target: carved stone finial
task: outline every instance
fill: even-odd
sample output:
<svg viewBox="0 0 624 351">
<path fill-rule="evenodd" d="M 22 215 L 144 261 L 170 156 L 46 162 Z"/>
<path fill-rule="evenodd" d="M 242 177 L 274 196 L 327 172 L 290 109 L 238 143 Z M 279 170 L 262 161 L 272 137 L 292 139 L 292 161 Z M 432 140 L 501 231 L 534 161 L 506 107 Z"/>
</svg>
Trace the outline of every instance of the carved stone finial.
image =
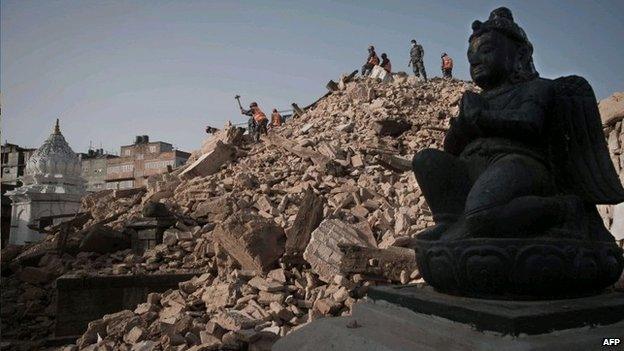
<svg viewBox="0 0 624 351">
<path fill-rule="evenodd" d="M 53 134 L 61 134 L 60 129 L 59 120 L 57 117 L 54 129 Z"/>
</svg>

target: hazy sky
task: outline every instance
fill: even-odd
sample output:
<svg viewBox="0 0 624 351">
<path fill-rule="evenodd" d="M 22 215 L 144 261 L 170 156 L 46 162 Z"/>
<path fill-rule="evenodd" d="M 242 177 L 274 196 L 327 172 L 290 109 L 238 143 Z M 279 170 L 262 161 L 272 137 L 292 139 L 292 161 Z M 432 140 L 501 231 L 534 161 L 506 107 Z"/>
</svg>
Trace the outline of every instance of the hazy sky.
<svg viewBox="0 0 624 351">
<path fill-rule="evenodd" d="M 362 66 L 368 44 L 374 44 L 379 54 L 386 52 L 393 63 L 393 69 L 407 71 L 409 40 L 415 38 L 424 45 L 426 70 L 430 76 L 439 75 L 440 52 L 448 52 L 455 60 L 455 76 L 469 79 L 465 54 L 472 20 L 485 20 L 491 10 L 502 5 L 509 7 L 535 47 L 534 61 L 541 76 L 551 78 L 572 73 L 586 77 L 593 86 L 599 99 L 624 89 L 624 20 L 624 1 L 571 1 L 566 0 L 508 1 L 473 0 L 469 1 L 324 1 L 139 1 L 75 0 L 6 1 L 1 0 L 1 48 L 2 140 L 37 148 L 51 131 L 54 119 L 60 116 L 63 134 L 76 152 L 85 152 L 90 143 L 118 152 L 120 145 L 132 143 L 135 135 L 148 134 L 152 140 L 161 140 L 187 151 L 197 148 L 205 137 L 204 127 L 208 124 L 220 127 L 228 120 L 244 122 L 232 97 L 238 93 L 247 105 L 253 98 L 267 112 L 274 107 L 288 108 L 293 101 L 305 106 L 324 93 L 326 82 Z"/>
</svg>

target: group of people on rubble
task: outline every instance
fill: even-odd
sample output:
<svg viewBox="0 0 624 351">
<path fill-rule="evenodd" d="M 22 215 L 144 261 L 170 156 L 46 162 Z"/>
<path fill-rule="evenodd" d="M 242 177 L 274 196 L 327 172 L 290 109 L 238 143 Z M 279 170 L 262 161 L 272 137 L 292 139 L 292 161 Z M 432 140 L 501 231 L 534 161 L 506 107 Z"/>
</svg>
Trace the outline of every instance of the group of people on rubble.
<svg viewBox="0 0 624 351">
<path fill-rule="evenodd" d="M 270 123 L 265 114 L 259 107 L 256 102 L 252 102 L 247 111 L 241 107 L 241 114 L 245 115 L 250 117 L 248 121 L 248 130 L 250 134 L 256 142 L 260 140 L 261 133 L 267 135 L 270 128 L 276 128 L 281 126 L 284 120 L 278 111 L 274 108 L 271 115 Z M 362 67 L 361 72 L 362 76 L 367 76 L 371 74 L 375 66 L 380 66 L 388 73 L 392 73 L 392 64 L 386 53 L 381 53 L 381 59 L 377 56 L 374 46 L 370 45 L 368 49 L 368 56 L 366 62 Z M 424 51 L 422 46 L 414 39 L 411 40 L 410 56 L 408 66 L 411 66 L 416 77 L 421 77 L 426 83 L 427 77 L 424 65 Z M 442 53 L 441 58 L 441 68 L 444 79 L 452 79 L 453 59 L 446 53 Z"/>
<path fill-rule="evenodd" d="M 427 76 L 424 65 L 424 51 L 422 46 L 414 39 L 411 40 L 410 56 L 408 66 L 411 66 L 416 77 L 421 77 L 426 83 L 427 79 Z M 368 56 L 365 63 L 362 67 L 361 72 L 362 76 L 367 76 L 371 74 L 374 67 L 378 65 L 382 67 L 386 72 L 391 73 L 391 63 L 386 53 L 381 53 L 381 62 L 377 55 L 374 46 L 370 45 L 368 49 Z M 442 53 L 441 58 L 441 68 L 444 79 L 452 79 L 453 59 L 446 53 Z"/>
<path fill-rule="evenodd" d="M 274 108 L 271 115 L 271 119 L 270 124 L 264 112 L 261 110 L 256 102 L 252 102 L 249 107 L 249 111 L 241 108 L 241 114 L 245 115 L 250 116 L 248 123 L 248 130 L 249 134 L 253 136 L 253 138 L 256 142 L 260 140 L 261 133 L 267 135 L 269 128 L 276 128 L 281 126 L 284 121 L 283 118 L 276 108 Z"/>
</svg>

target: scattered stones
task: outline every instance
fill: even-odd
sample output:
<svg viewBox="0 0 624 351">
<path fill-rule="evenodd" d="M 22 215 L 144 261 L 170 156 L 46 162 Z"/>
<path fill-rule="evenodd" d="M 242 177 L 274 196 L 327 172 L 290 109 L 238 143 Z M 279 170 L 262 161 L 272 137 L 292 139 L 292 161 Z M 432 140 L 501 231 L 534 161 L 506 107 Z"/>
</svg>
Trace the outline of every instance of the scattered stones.
<svg viewBox="0 0 624 351">
<path fill-rule="evenodd" d="M 605 126 L 609 126 L 615 123 L 624 119 L 624 92 L 617 92 L 605 99 L 604 99 L 599 102 L 599 109 L 603 125 Z"/>
<path fill-rule="evenodd" d="M 624 145 L 624 132 L 622 129 L 622 122 L 624 119 L 624 92 L 616 92 L 611 96 L 599 102 L 599 108 L 603 125 L 604 133 L 607 139 L 608 149 L 615 169 L 619 175 L 620 181 L 624 181 L 624 156 L 622 152 L 622 145 Z M 599 205 L 598 208 L 606 226 L 622 246 L 624 242 L 624 204 L 618 204 L 616 205 Z"/>
<path fill-rule="evenodd" d="M 403 119 L 383 119 L 375 121 L 373 128 L 379 136 L 388 136 L 397 137 L 399 136 L 411 128 L 411 123 Z"/>
</svg>

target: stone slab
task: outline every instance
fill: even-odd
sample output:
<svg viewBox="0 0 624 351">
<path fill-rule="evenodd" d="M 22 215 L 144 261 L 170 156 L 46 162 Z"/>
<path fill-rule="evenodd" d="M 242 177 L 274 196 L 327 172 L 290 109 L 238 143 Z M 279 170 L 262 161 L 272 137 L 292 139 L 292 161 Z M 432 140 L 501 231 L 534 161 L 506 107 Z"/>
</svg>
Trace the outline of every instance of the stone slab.
<svg viewBox="0 0 624 351">
<path fill-rule="evenodd" d="M 309 262 L 314 272 L 319 275 L 319 279 L 325 282 L 331 282 L 334 276 L 341 273 L 340 269 L 340 265 L 343 254 L 339 246 L 341 244 L 350 244 L 368 247 L 375 247 L 375 240 L 372 234 L 358 230 L 352 225 L 337 219 L 325 219 L 311 234 L 311 238 L 303 254 L 304 259 Z"/>
<path fill-rule="evenodd" d="M 612 292 L 581 298 L 554 300 L 522 301 L 491 300 L 454 296 L 437 292 L 429 286 L 416 285 L 396 286 L 373 287 L 368 290 L 368 297 L 373 300 L 384 300 L 407 308 L 419 313 L 428 314 L 475 326 L 479 330 L 485 330 L 514 335 L 525 334 L 539 334 L 557 330 L 567 329 L 592 325 L 605 325 L 615 323 L 624 320 L 624 293 Z"/>
<path fill-rule="evenodd" d="M 222 165 L 236 158 L 236 147 L 231 145 L 222 143 L 221 141 L 217 141 L 213 150 L 201 156 L 193 163 L 187 167 L 179 175 L 181 179 L 189 180 L 195 177 L 204 177 L 216 173 Z"/>
<path fill-rule="evenodd" d="M 574 328 L 544 334 L 512 336 L 494 332 L 485 332 L 479 331 L 469 325 L 434 316 L 414 312 L 408 309 L 383 301 L 372 302 L 364 300 L 354 305 L 352 316 L 344 317 L 317 319 L 277 341 L 273 346 L 272 351 L 316 351 L 320 350 L 329 351 L 355 350 L 362 351 L 432 351 L 436 350 L 459 351 L 518 351 L 522 350 L 543 351 L 561 350 L 570 351 L 601 350 L 606 348 L 602 346 L 605 338 L 621 338 L 624 322 L 606 326 Z"/>
</svg>

